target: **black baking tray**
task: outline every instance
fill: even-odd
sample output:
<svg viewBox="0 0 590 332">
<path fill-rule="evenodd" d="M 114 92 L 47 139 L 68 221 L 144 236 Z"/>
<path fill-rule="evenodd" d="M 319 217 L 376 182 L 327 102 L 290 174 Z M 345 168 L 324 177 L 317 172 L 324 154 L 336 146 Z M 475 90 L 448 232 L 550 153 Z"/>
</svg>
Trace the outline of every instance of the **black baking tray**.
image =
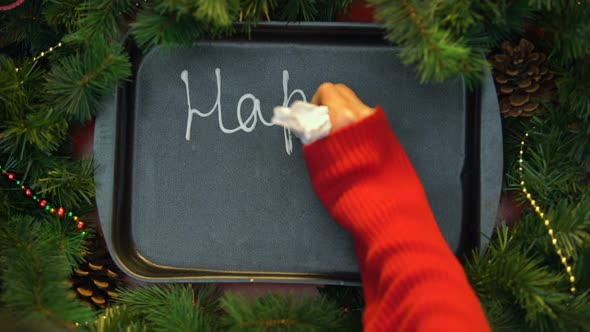
<svg viewBox="0 0 590 332">
<path fill-rule="evenodd" d="M 186 281 L 197 282 L 252 281 L 345 284 L 358 284 L 360 277 L 350 236 L 333 221 L 315 197 L 307 176 L 299 142 L 294 138 L 292 154 L 286 154 L 284 133 L 280 128 L 263 126 L 262 120 L 269 120 L 273 107 L 282 103 L 298 88 L 310 99 L 316 87 L 323 81 L 341 82 L 351 86 L 368 105 L 382 105 L 396 133 L 418 172 L 442 232 L 454 253 L 460 257 L 476 246 L 483 246 L 491 233 L 500 192 L 502 165 L 500 118 L 493 85 L 489 76 L 479 88 L 468 90 L 461 79 L 439 84 L 419 84 L 414 68 L 402 64 L 398 56 L 400 49 L 384 41 L 382 27 L 376 24 L 292 23 L 271 22 L 259 25 L 249 36 L 238 36 L 230 39 L 199 41 L 189 48 L 155 49 L 144 56 L 130 38 L 125 44 L 133 65 L 133 80 L 121 82 L 113 99 L 106 100 L 104 109 L 97 118 L 95 138 L 97 201 L 101 223 L 111 254 L 122 270 L 138 279 L 157 282 Z M 254 96 L 260 101 L 258 124 L 251 132 L 222 133 L 220 129 L 219 112 L 225 129 L 238 128 L 236 109 L 240 98 L 250 93 L 243 101 L 242 117 L 251 116 Z M 213 113 L 208 118 L 193 114 L 191 129 L 186 130 L 190 108 Z M 212 108 L 219 94 L 220 108 Z M 285 69 L 288 75 L 285 95 Z"/>
</svg>

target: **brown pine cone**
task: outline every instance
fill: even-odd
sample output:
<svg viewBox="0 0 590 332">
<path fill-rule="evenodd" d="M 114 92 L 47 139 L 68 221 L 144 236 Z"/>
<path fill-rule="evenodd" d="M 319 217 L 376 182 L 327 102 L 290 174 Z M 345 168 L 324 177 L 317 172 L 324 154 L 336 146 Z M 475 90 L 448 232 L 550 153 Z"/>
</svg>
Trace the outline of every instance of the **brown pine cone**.
<svg viewBox="0 0 590 332">
<path fill-rule="evenodd" d="M 78 268 L 74 269 L 70 282 L 78 298 L 89 303 L 90 306 L 98 309 L 108 307 L 112 298 L 116 297 L 116 289 L 122 282 L 120 278 L 121 274 L 120 270 L 113 261 L 107 249 L 103 238 L 98 237 L 93 239 L 89 246 L 89 254 L 86 255 L 85 260 Z"/>
<path fill-rule="evenodd" d="M 493 73 L 500 104 L 500 110 L 504 117 L 517 117 L 522 116 L 529 117 L 544 110 L 543 103 L 549 101 L 553 93 L 554 87 L 553 79 L 554 74 L 549 71 L 545 54 L 534 51 L 535 47 L 531 42 L 523 38 L 516 46 L 508 41 L 503 42 L 499 53 L 492 55 L 490 60 L 493 68 Z"/>
</svg>

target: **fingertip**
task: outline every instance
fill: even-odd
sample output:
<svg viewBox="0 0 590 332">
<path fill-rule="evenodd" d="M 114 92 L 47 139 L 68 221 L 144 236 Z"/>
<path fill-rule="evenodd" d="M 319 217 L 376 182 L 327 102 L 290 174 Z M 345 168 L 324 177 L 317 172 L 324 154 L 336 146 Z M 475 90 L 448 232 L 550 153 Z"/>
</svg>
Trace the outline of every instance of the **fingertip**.
<svg viewBox="0 0 590 332">
<path fill-rule="evenodd" d="M 311 100 L 311 103 L 314 104 L 318 105 L 322 105 L 322 102 L 326 95 L 330 93 L 335 90 L 334 84 L 331 82 L 325 82 L 321 84 L 320 84 Z"/>
</svg>

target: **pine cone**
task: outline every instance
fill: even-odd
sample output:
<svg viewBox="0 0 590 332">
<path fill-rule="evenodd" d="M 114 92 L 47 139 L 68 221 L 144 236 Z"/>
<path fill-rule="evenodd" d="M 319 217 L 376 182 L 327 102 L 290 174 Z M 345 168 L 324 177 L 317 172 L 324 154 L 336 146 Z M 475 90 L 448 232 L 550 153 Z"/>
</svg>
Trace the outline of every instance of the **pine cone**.
<svg viewBox="0 0 590 332">
<path fill-rule="evenodd" d="M 554 87 L 553 79 L 554 75 L 548 69 L 545 53 L 534 52 L 535 47 L 529 40 L 521 39 L 517 46 L 505 40 L 501 45 L 501 52 L 493 55 L 490 60 L 493 68 L 493 73 L 500 104 L 500 110 L 504 117 L 515 117 L 524 116 L 529 117 L 544 110 L 542 103 L 550 100 Z"/>
<path fill-rule="evenodd" d="M 120 278 L 121 274 L 120 270 L 114 263 L 107 249 L 103 238 L 96 237 L 90 244 L 89 248 L 90 252 L 85 258 L 86 262 L 80 264 L 78 268 L 74 269 L 71 281 L 72 286 L 76 293 L 78 298 L 89 303 L 90 306 L 98 309 L 108 307 L 112 298 L 116 297 L 116 289 L 122 282 Z"/>
</svg>

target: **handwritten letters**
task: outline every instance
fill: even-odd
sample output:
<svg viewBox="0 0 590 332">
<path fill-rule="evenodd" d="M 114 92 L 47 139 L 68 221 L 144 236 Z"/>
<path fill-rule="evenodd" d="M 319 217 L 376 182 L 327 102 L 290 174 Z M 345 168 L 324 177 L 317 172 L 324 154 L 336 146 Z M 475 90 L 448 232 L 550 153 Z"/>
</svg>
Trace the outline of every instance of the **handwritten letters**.
<svg viewBox="0 0 590 332">
<path fill-rule="evenodd" d="M 217 116 L 219 128 L 224 134 L 232 134 L 241 131 L 249 133 L 255 129 L 258 122 L 267 127 L 274 125 L 262 115 L 260 100 L 250 93 L 243 94 L 237 103 L 236 112 L 237 121 L 239 125 L 234 128 L 228 128 L 224 125 L 221 104 L 221 70 L 217 67 L 215 71 L 217 90 L 216 100 L 212 108 L 207 112 L 203 112 L 191 106 L 190 90 L 188 79 L 189 73 L 186 69 L 182 71 L 180 76 L 185 85 L 186 91 L 188 112 L 187 110 L 187 121 L 185 137 L 187 141 L 191 141 L 191 128 L 194 115 L 204 118 L 211 116 L 217 111 Z M 291 103 L 292 99 L 298 95 L 303 101 L 307 101 L 305 94 L 301 89 L 295 89 L 290 94 L 288 90 L 289 72 L 284 69 L 282 74 L 283 100 L 282 106 L 286 107 Z M 284 139 L 286 152 L 290 155 L 293 149 L 292 138 L 291 132 L 287 129 L 284 129 Z M 252 107 L 249 115 L 245 118 L 242 109 L 242 105 L 247 100 L 251 101 Z"/>
</svg>

